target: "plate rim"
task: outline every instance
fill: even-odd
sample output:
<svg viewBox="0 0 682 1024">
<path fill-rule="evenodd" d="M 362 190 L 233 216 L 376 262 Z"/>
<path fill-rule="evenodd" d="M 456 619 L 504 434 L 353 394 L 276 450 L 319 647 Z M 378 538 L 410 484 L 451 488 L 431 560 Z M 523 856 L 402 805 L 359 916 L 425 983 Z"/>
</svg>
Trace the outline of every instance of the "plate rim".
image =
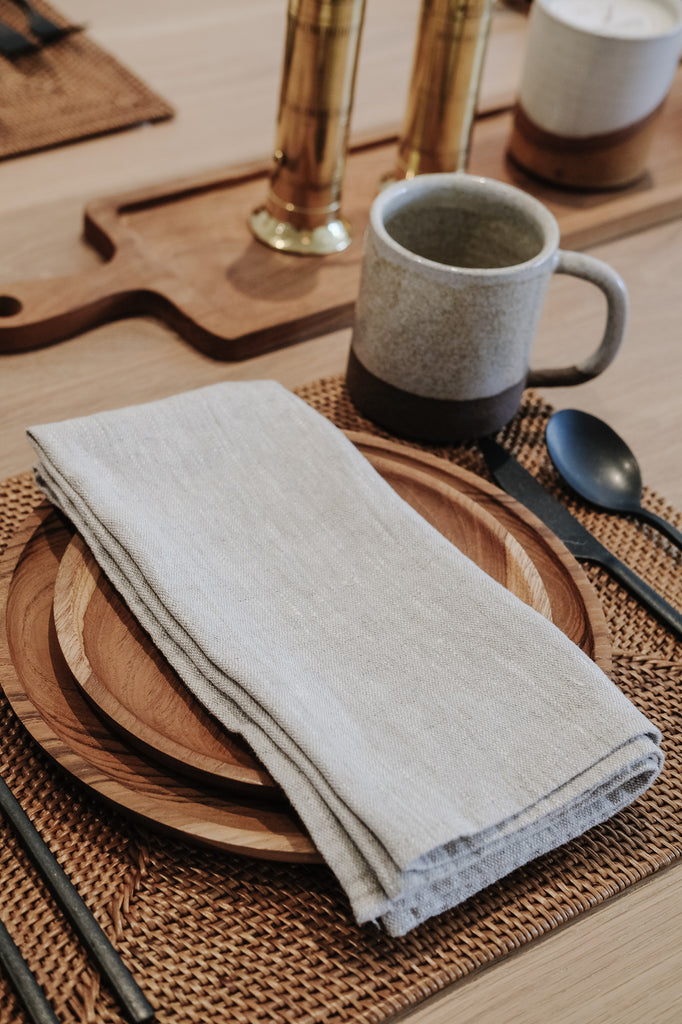
<svg viewBox="0 0 682 1024">
<path fill-rule="evenodd" d="M 84 621 L 89 600 L 77 587 L 78 602 L 73 599 L 75 586 L 82 580 L 88 590 L 98 589 L 108 604 L 112 594 L 130 616 L 125 603 L 108 579 L 81 536 L 75 531 L 60 561 L 54 588 L 53 604 L 56 633 L 66 662 L 85 697 L 112 730 L 122 736 L 126 743 L 175 772 L 228 792 L 240 791 L 254 797 L 282 798 L 281 789 L 262 766 L 248 767 L 205 755 L 197 747 L 184 745 L 137 713 L 112 684 L 111 676 L 100 671 L 93 664 Z M 520 598 L 531 597 L 537 610 L 551 619 L 551 604 L 539 571 L 518 540 L 483 506 L 455 487 L 430 473 L 420 465 L 416 468 L 395 457 L 393 453 L 382 451 L 369 453 L 369 461 L 381 476 L 390 483 L 399 477 L 431 494 L 444 495 L 458 513 L 470 516 L 468 523 L 481 523 L 500 556 L 500 563 L 514 565 L 526 587 L 515 592 Z M 362 453 L 368 446 L 361 441 L 357 446 Z M 168 692 L 165 688 L 158 693 L 160 698 Z M 139 633 L 144 635 L 144 629 L 136 623 Z M 177 673 L 166 663 L 172 674 L 177 677 Z"/>
<path fill-rule="evenodd" d="M 167 822 L 162 808 L 170 803 L 167 794 L 160 800 L 161 814 L 155 806 L 154 794 L 147 794 L 144 810 L 121 799 L 120 783 L 87 760 L 56 734 L 26 691 L 12 658 L 6 621 L 15 573 L 26 548 L 39 529 L 61 529 L 69 535 L 74 529 L 44 498 L 38 498 L 32 510 L 10 537 L 0 561 L 0 683 L 12 708 L 29 733 L 45 752 L 81 784 L 118 808 L 146 821 L 153 828 L 173 834 L 177 838 L 217 847 L 227 851 L 268 859 L 293 862 L 321 863 L 322 859 L 307 834 L 290 813 L 286 843 L 281 832 L 273 832 L 280 845 L 275 849 L 263 848 L 263 831 L 257 833 L 238 818 L 250 820 L 259 815 L 279 820 L 286 816 L 286 806 L 272 813 L 264 800 L 242 801 L 236 793 L 231 801 L 223 794 L 215 796 L 194 789 L 186 780 L 181 780 L 179 798 L 183 810 L 187 812 L 187 796 L 196 793 L 199 802 L 214 810 L 223 808 L 225 816 L 233 820 L 222 824 L 205 820 L 190 828 Z M 360 442 L 427 466 L 452 484 L 453 478 L 466 483 L 477 493 L 484 493 L 496 507 L 534 533 L 559 561 L 582 600 L 595 643 L 594 660 L 606 671 L 610 670 L 611 652 L 606 622 L 599 598 L 579 564 L 557 538 L 531 513 L 482 477 L 431 453 L 358 431 L 347 431 L 347 436 L 355 443 Z M 148 764 L 99 723 L 109 742 L 115 744 L 121 756 L 144 764 L 145 771 L 167 784 L 171 776 Z"/>
<path fill-rule="evenodd" d="M 178 838 L 261 859 L 308 863 L 323 863 L 323 859 L 292 809 L 284 801 L 276 807 L 266 800 L 247 800 L 234 793 L 230 800 L 226 795 L 195 789 L 189 780 L 177 778 L 143 759 L 119 740 L 87 705 L 65 662 L 61 670 L 71 676 L 72 697 L 87 710 L 82 719 L 72 712 L 72 739 L 59 733 L 47 719 L 27 688 L 14 661 L 7 627 L 16 570 L 22 565 L 31 546 L 49 534 L 58 540 L 60 532 L 70 538 L 74 528 L 48 501 L 42 500 L 28 515 L 8 543 L 0 563 L 0 684 L 14 712 L 32 737 L 50 757 L 80 783 L 113 805 L 154 828 Z M 116 775 L 94 759 L 92 752 L 101 749 L 113 751 L 118 770 Z M 91 758 L 80 752 L 74 744 L 79 736 L 87 738 Z M 58 675 L 60 668 L 51 663 L 56 685 L 64 693 Z M 134 788 L 131 779 L 144 778 L 147 789 Z M 46 584 L 37 581 L 34 598 Z M 55 639 L 55 660 L 59 661 L 61 654 Z M 142 765 L 142 776 L 135 776 L 135 766 Z M 92 731 L 84 727 L 89 717 L 93 723 Z"/>
</svg>

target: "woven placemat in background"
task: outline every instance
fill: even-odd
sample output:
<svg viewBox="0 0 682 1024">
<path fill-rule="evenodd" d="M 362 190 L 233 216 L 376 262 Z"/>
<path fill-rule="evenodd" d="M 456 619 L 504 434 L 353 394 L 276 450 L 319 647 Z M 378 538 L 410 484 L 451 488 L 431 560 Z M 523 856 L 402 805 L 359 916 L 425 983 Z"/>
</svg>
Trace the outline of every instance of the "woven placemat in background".
<svg viewBox="0 0 682 1024">
<path fill-rule="evenodd" d="M 343 893 L 325 866 L 278 865 L 167 840 L 111 809 L 52 764 L 23 730 L 0 693 L 0 769 L 154 1004 L 161 1024 L 315 1024 L 378 1024 L 464 976 L 573 919 L 680 857 L 682 846 L 680 806 L 682 791 L 682 650 L 672 637 L 600 570 L 588 571 L 603 601 L 614 644 L 614 679 L 631 700 L 663 730 L 666 769 L 649 792 L 607 823 L 521 869 L 451 911 L 429 921 L 401 939 L 391 939 L 372 926 L 355 926 Z M 65 1024 L 108 1024 L 122 1019 L 116 1007 L 10 833 L 0 821 L 0 913 Z M 682 608 L 682 554 L 645 525 L 572 506 L 584 523 L 673 603 Z M 526 466 L 557 489 L 542 441 L 550 407 L 529 392 L 521 412 L 500 437 Z M 340 378 L 335 376 L 299 389 L 299 394 L 344 429 L 376 430 L 354 412 Z M 0 548 L 39 499 L 29 473 L 0 484 Z M 17 1024 L 25 1019 L 8 985 L 0 980 L 0 1024 Z M 474 445 L 434 451 L 474 471 L 484 472 Z M 680 524 L 682 517 L 650 491 L 644 496 L 651 507 Z"/>
<path fill-rule="evenodd" d="M 0 56 L 0 159 L 59 145 L 81 139 L 171 117 L 173 109 L 135 75 L 89 38 L 86 24 L 82 30 L 69 34 L 37 51 L 10 60 Z M 19 8 L 8 0 L 0 0 L 0 20 L 27 35 L 28 31 L 26 19 Z M 42 0 L 31 0 L 36 9 L 60 26 L 70 24 L 66 18 Z"/>
</svg>

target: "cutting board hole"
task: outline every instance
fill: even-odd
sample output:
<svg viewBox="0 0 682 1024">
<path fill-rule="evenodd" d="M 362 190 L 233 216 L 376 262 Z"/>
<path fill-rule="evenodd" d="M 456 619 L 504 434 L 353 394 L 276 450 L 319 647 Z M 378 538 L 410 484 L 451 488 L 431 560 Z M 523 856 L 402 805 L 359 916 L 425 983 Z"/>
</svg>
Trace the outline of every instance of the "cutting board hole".
<svg viewBox="0 0 682 1024">
<path fill-rule="evenodd" d="M 19 300 L 12 296 L 6 295 L 0 295 L 0 317 L 11 317 L 22 311 L 22 304 Z"/>
</svg>

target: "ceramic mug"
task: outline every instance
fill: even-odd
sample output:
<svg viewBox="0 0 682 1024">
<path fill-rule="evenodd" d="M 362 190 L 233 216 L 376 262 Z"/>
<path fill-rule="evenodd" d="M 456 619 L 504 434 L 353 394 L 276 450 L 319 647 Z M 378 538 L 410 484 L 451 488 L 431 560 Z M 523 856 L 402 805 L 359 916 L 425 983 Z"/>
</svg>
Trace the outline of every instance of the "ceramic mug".
<svg viewBox="0 0 682 1024">
<path fill-rule="evenodd" d="M 590 188 L 626 186 L 643 175 L 663 104 L 675 76 L 682 47 L 682 4 L 677 0 L 543 0 L 534 0 L 529 19 L 523 68 L 509 145 L 510 156 L 525 169 L 555 184 Z"/>
<path fill-rule="evenodd" d="M 559 226 L 548 208 L 525 192 L 504 183 L 459 172 L 420 175 L 388 186 L 373 201 L 364 245 L 360 285 L 346 378 L 351 399 L 363 414 L 395 434 L 420 440 L 450 442 L 495 433 L 516 414 L 525 387 L 580 384 L 600 374 L 613 360 L 621 344 L 627 319 L 628 301 L 624 282 L 610 266 L 589 255 L 559 249 Z M 608 307 L 602 340 L 592 355 L 576 365 L 546 370 L 529 370 L 530 355 L 552 274 L 570 274 L 593 283 L 604 293 Z"/>
</svg>

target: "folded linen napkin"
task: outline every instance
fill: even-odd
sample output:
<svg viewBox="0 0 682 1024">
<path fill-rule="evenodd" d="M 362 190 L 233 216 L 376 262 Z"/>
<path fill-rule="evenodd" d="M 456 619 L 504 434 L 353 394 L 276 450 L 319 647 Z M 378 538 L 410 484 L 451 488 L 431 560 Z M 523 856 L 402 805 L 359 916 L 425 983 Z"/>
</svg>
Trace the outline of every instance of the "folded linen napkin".
<svg viewBox="0 0 682 1024">
<path fill-rule="evenodd" d="M 72 521 L 127 604 L 196 697 L 231 730 L 241 733 L 287 794 L 347 894 L 358 922 L 380 921 L 393 936 L 458 903 L 531 859 L 575 837 L 631 802 L 650 785 L 662 767 L 659 732 L 591 661 L 553 625 L 493 581 L 400 499 L 337 428 L 274 381 L 219 384 L 149 404 L 33 428 L 27 432 L 40 458 L 35 475 L 47 495 Z"/>
</svg>

